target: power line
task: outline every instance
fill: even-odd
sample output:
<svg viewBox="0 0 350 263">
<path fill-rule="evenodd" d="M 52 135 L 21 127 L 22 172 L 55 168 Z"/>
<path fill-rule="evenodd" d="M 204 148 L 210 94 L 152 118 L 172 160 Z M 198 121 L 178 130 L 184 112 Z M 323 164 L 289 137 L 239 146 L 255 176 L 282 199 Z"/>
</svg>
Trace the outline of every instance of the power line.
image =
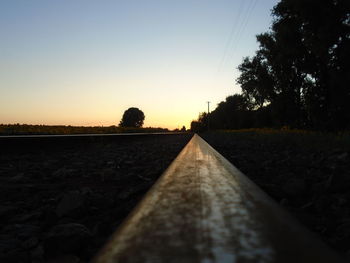
<svg viewBox="0 0 350 263">
<path fill-rule="evenodd" d="M 239 43 L 243 36 L 250 19 L 258 0 L 252 0 L 247 10 L 245 18 L 242 21 L 241 27 L 240 30 L 237 35 L 236 40 L 233 45 L 231 54 L 229 60 L 231 63 L 234 58 L 235 53 L 236 55 L 237 48 L 239 45 Z"/>
<path fill-rule="evenodd" d="M 225 61 L 226 56 L 232 41 L 233 35 L 236 33 L 237 27 L 238 22 L 242 13 L 244 4 L 244 0 L 241 0 L 239 6 L 237 13 L 235 17 L 235 20 L 232 27 L 228 40 L 227 40 L 223 55 L 218 68 L 218 71 L 221 71 L 223 65 Z"/>
<path fill-rule="evenodd" d="M 237 17 L 236 22 L 230 34 L 221 62 L 219 68 L 219 72 L 227 63 L 231 63 L 233 59 L 236 52 L 236 50 L 240 41 L 244 34 L 244 32 L 247 26 L 254 9 L 258 1 L 259 0 L 251 0 L 246 7 L 241 0 L 241 3 L 240 1 L 239 13 Z"/>
</svg>

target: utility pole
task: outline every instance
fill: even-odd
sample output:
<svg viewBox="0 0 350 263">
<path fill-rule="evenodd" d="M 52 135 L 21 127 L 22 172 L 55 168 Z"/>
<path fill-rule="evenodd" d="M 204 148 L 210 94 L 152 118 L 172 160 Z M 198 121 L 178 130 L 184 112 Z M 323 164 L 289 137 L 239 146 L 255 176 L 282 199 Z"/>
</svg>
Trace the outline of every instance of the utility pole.
<svg viewBox="0 0 350 263">
<path fill-rule="evenodd" d="M 209 116 L 210 110 L 209 109 L 210 101 L 207 101 L 208 107 L 207 121 L 207 125 L 208 131 L 210 127 Z"/>
</svg>

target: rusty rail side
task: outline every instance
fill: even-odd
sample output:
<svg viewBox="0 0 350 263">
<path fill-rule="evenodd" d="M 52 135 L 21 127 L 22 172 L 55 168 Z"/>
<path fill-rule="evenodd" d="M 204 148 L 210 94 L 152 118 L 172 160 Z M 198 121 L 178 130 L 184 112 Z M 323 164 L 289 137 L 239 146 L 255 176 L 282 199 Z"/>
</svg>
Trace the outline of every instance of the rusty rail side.
<svg viewBox="0 0 350 263">
<path fill-rule="evenodd" d="M 98 263 L 127 262 L 276 262 L 308 262 L 342 262 L 341 258 L 305 228 L 297 223 L 290 215 L 236 168 L 202 139 L 195 134 L 191 140 L 135 209 L 128 217 L 92 262 Z"/>
</svg>

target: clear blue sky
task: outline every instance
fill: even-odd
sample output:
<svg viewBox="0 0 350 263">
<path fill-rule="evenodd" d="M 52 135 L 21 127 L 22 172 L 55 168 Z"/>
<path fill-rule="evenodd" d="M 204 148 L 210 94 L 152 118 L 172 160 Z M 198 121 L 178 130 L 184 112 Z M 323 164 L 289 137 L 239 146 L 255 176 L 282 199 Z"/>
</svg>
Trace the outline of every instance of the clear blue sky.
<svg viewBox="0 0 350 263">
<path fill-rule="evenodd" d="M 139 107 L 146 115 L 145 126 L 156 126 L 172 128 L 188 126 L 191 120 L 197 118 L 198 113 L 206 110 L 206 101 L 210 100 L 212 109 L 227 96 L 241 91 L 235 83 L 238 73 L 236 69 L 244 56 L 253 55 L 257 47 L 255 35 L 268 30 L 271 22 L 270 10 L 278 0 L 119 0 L 101 0 L 97 1 L 81 0 L 62 0 L 58 1 L 40 0 L 1 0 L 0 8 L 0 123 L 64 124 L 69 125 L 107 125 L 118 124 L 124 111 L 129 107 Z"/>
</svg>

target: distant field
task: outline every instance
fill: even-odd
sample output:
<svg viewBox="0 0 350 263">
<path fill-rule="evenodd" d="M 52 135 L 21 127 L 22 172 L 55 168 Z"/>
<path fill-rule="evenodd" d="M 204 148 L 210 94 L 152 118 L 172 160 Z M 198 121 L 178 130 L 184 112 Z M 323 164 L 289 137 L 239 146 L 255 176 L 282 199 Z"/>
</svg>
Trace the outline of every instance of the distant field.
<svg viewBox="0 0 350 263">
<path fill-rule="evenodd" d="M 298 130 L 248 129 L 244 130 L 209 132 L 200 134 L 203 138 L 271 196 L 288 210 L 304 224 L 313 231 L 321 236 L 325 242 L 340 252 L 350 254 L 349 246 L 350 240 L 350 156 L 350 133 L 335 134 L 321 133 Z"/>
<path fill-rule="evenodd" d="M 137 133 L 160 132 L 165 132 L 169 129 L 148 127 L 146 128 L 132 128 L 113 126 L 103 127 L 105 126 L 95 126 L 91 127 L 81 126 L 70 126 L 58 125 L 54 126 L 48 125 L 38 125 L 16 124 L 0 124 L 0 136 L 3 135 L 47 135 L 70 134 L 100 134 L 123 133 Z"/>
</svg>

